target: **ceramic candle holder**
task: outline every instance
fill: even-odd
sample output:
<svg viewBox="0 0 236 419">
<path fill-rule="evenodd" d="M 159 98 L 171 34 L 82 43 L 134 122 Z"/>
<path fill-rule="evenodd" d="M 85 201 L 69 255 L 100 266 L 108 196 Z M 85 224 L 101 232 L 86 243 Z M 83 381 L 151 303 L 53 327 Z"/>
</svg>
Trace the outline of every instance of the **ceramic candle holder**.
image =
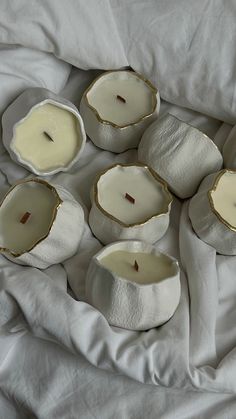
<svg viewBox="0 0 236 419">
<path fill-rule="evenodd" d="M 116 153 L 120 153 L 128 149 L 136 148 L 144 131 L 159 114 L 160 102 L 159 92 L 151 83 L 142 76 L 132 71 L 109 71 L 96 78 L 85 92 L 81 101 L 80 110 L 85 126 L 86 132 L 95 145 L 103 149 L 111 151 Z"/>
<path fill-rule="evenodd" d="M 161 325 L 170 319 L 173 315 L 179 303 L 180 297 L 180 275 L 178 263 L 175 259 L 160 252 L 154 247 L 144 242 L 138 241 L 125 241 L 112 244 L 105 247 L 92 258 L 88 271 L 86 281 L 86 294 L 88 302 L 99 310 L 106 318 L 111 325 L 133 330 L 146 330 Z"/>
<path fill-rule="evenodd" d="M 225 169 L 208 176 L 203 180 L 196 195 L 191 199 L 189 207 L 189 215 L 193 228 L 200 239 L 204 241 L 216 249 L 218 253 L 226 255 L 236 255 L 236 171 Z"/>
<path fill-rule="evenodd" d="M 12 159 L 32 172 L 40 176 L 51 175 L 61 171 L 66 172 L 77 162 L 84 148 L 86 137 L 82 119 L 77 109 L 72 103 L 44 88 L 29 88 L 16 98 L 4 112 L 2 120 L 2 135 L 4 146 L 8 151 Z"/>
<path fill-rule="evenodd" d="M 172 200 L 172 196 L 169 192 L 166 185 L 157 175 L 153 170 L 142 164 L 116 164 L 103 171 L 97 178 L 94 185 L 92 193 L 92 207 L 89 216 L 89 224 L 94 234 L 102 243 L 107 244 L 117 240 L 126 239 L 141 239 L 153 244 L 165 234 L 169 224 L 169 217 Z"/>
<path fill-rule="evenodd" d="M 59 263 L 72 256 L 76 251 L 79 245 L 84 229 L 84 214 L 82 208 L 69 192 L 59 185 L 53 186 L 40 178 L 21 180 L 11 188 L 5 196 L 0 206 L 0 252 L 9 259 L 18 264 L 33 266 L 42 269 L 54 264 Z"/>
<path fill-rule="evenodd" d="M 147 164 L 161 176 L 167 183 L 171 191 L 181 198 L 187 198 L 192 196 L 196 191 L 202 179 L 207 175 L 220 169 L 222 165 L 222 157 L 217 147 L 209 137 L 197 129 L 169 114 L 165 115 L 152 123 L 144 133 L 140 142 L 138 150 L 138 160 Z"/>
<path fill-rule="evenodd" d="M 224 163 L 224 167 L 231 169 L 236 169 L 236 125 L 235 125 L 230 132 L 228 138 L 227 138 L 222 150 Z"/>
</svg>

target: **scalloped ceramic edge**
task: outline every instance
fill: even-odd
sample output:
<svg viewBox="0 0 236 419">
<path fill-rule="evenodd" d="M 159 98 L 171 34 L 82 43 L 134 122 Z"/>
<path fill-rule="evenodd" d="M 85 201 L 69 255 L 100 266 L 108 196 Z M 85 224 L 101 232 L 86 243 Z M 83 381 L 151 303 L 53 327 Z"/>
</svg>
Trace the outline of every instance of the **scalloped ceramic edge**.
<svg viewBox="0 0 236 419">
<path fill-rule="evenodd" d="M 218 170 L 222 167 L 223 160 L 220 152 L 212 140 L 205 134 L 183 121 L 170 114 L 165 114 L 156 121 L 151 124 L 144 133 L 140 142 L 138 150 L 138 160 L 147 164 L 161 176 L 167 183 L 171 191 L 181 198 L 189 198 L 195 193 L 201 181 L 205 176 Z"/>
<path fill-rule="evenodd" d="M 160 107 L 160 98 L 159 91 L 153 86 L 151 82 L 138 73 L 128 70 L 116 70 L 103 73 L 93 81 L 83 94 L 80 106 L 80 112 L 84 121 L 86 132 L 95 145 L 103 149 L 117 153 L 120 153 L 129 149 L 137 147 L 143 132 L 158 116 Z M 122 126 L 116 124 L 101 118 L 96 109 L 91 105 L 89 103 L 87 95 L 99 79 L 113 73 L 118 75 L 119 71 L 121 73 L 133 74 L 147 84 L 153 96 L 154 100 L 152 112 L 140 118 L 135 122 Z"/>
<path fill-rule="evenodd" d="M 179 304 L 181 291 L 180 282 L 180 272 L 177 260 L 162 252 L 160 252 L 153 246 L 147 243 L 140 241 L 120 241 L 107 246 L 97 253 L 91 260 L 87 274 L 86 281 L 86 293 L 87 301 L 101 312 L 106 318 L 109 324 L 120 327 L 133 330 L 146 330 L 161 325 L 170 319 L 175 312 Z M 121 277 L 101 264 L 100 259 L 116 250 L 121 250 L 131 252 L 136 252 L 153 253 L 157 255 L 165 255 L 173 262 L 174 266 L 173 276 L 168 277 L 158 282 L 149 284 L 139 284 Z"/>
<path fill-rule="evenodd" d="M 8 249 L 0 246 L 0 253 L 1 253 L 10 260 L 21 265 L 27 265 L 36 267 L 40 269 L 45 269 L 51 265 L 59 263 L 74 255 L 79 245 L 84 229 L 84 213 L 82 208 L 80 205 L 68 191 L 59 185 L 52 185 L 42 179 L 34 178 L 24 179 L 15 183 L 8 191 L 1 202 L 0 209 L 4 200 L 15 187 L 28 182 L 35 182 L 43 184 L 49 188 L 57 196 L 57 204 L 56 204 L 52 215 L 52 219 L 47 234 L 37 240 L 31 248 L 19 254 L 16 254 Z"/>
<path fill-rule="evenodd" d="M 75 105 L 69 101 L 44 88 L 28 88 L 14 100 L 4 112 L 2 118 L 2 137 L 3 143 L 13 160 L 27 169 L 36 174 L 42 176 L 52 175 L 61 171 L 66 172 L 71 169 L 74 164 L 78 161 L 83 151 L 86 141 L 86 136 L 83 121 Z M 80 132 L 81 144 L 76 155 L 70 163 L 66 166 L 59 167 L 55 169 L 46 171 L 47 170 L 41 171 L 37 169 L 28 161 L 24 160 L 16 150 L 14 150 L 14 144 L 15 130 L 17 125 L 23 123 L 30 115 L 34 109 L 47 103 L 48 103 L 69 111 L 75 116 L 78 122 L 78 128 Z"/>
<path fill-rule="evenodd" d="M 164 235 L 168 228 L 169 224 L 169 216 L 173 199 L 173 198 L 167 187 L 167 184 L 150 168 L 146 165 L 139 163 L 123 164 L 119 163 L 108 167 L 97 175 L 92 191 L 92 205 L 89 217 L 89 224 L 95 236 L 105 245 L 117 240 L 138 239 L 143 240 L 149 243 L 153 243 L 160 239 Z M 164 212 L 155 214 L 139 223 L 130 224 L 126 224 L 113 216 L 105 210 L 104 210 L 98 200 L 98 184 L 101 177 L 114 168 L 119 167 L 134 167 L 132 166 L 142 168 L 148 171 L 154 179 L 157 182 L 162 185 L 162 189 L 166 197 L 166 207 Z"/>
<path fill-rule="evenodd" d="M 214 206 L 211 194 L 215 190 L 222 175 L 227 172 L 236 173 L 234 170 L 224 169 L 216 173 L 208 175 L 202 182 L 197 192 L 190 201 L 189 208 L 189 216 L 194 230 L 200 239 L 215 248 L 218 253 L 225 255 L 236 255 L 236 229 L 225 220 L 221 216 L 217 211 Z"/>
</svg>

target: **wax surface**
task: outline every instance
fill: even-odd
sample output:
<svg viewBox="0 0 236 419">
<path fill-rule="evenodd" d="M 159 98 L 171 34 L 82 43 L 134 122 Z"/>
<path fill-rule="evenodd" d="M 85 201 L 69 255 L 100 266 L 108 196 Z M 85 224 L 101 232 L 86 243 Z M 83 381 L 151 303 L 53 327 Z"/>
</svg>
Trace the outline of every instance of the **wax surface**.
<svg viewBox="0 0 236 419">
<path fill-rule="evenodd" d="M 171 276 L 174 275 L 174 269 L 172 261 L 168 257 L 164 255 L 157 255 L 149 253 L 138 253 L 123 251 L 115 251 L 100 259 L 101 264 L 121 277 L 137 283 L 142 284 L 154 283 Z M 135 270 L 134 265 L 136 259 L 139 267 L 138 271 Z"/>
<path fill-rule="evenodd" d="M 20 184 L 16 187 L 8 194 L 0 208 L 0 247 L 8 248 L 15 253 L 20 253 L 29 249 L 42 237 L 47 233 L 53 217 L 53 212 L 57 201 L 56 197 L 52 191 L 44 185 L 36 182 L 28 182 L 26 183 Z M 20 221 L 22 217 L 26 212 L 30 212 L 31 216 L 24 225 Z"/>
<path fill-rule="evenodd" d="M 76 118 L 71 112 L 54 105 L 47 103 L 34 109 L 26 119 L 16 126 L 14 145 L 14 149 L 20 154 L 22 158 L 33 165 L 37 169 L 41 171 L 53 170 L 55 168 L 67 166 L 73 159 L 77 153 L 81 145 L 81 140 L 78 128 L 78 122 Z M 52 142 L 44 135 L 44 131 L 48 133 L 53 138 Z"/>
<path fill-rule="evenodd" d="M 120 126 L 127 125 L 137 121 L 144 116 L 153 112 L 154 95 L 152 91 L 146 83 L 135 75 L 135 73 L 119 72 L 115 72 L 106 75 L 99 79 L 94 85 L 88 94 L 88 102 L 95 108 L 102 119 L 116 124 Z M 117 99 L 117 95 L 122 97 L 127 101 L 125 103 Z"/>
<path fill-rule="evenodd" d="M 119 166 L 110 170 L 104 175 L 100 179 L 98 183 L 98 200 L 102 208 L 119 220 L 127 224 L 141 223 L 156 214 L 162 213 L 163 209 L 167 209 L 166 201 L 167 197 L 161 186 L 145 168 L 136 166 L 126 167 Z M 125 197 L 126 192 L 135 199 L 135 204 L 130 203 Z"/>
<path fill-rule="evenodd" d="M 221 177 L 218 183 L 216 190 L 212 193 L 212 197 L 215 209 L 216 209 L 223 219 L 236 228 L 236 174 L 228 172 L 225 172 Z"/>
</svg>

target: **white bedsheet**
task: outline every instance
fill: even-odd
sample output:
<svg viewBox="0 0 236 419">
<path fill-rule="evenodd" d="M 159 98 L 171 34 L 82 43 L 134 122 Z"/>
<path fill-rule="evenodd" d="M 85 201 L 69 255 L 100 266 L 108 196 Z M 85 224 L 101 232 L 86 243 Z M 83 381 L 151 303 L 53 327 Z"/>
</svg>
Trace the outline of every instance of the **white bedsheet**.
<svg viewBox="0 0 236 419">
<path fill-rule="evenodd" d="M 102 315 L 85 302 L 84 289 L 86 271 L 91 257 L 101 246 L 86 226 L 83 239 L 76 255 L 62 265 L 54 266 L 44 271 L 14 264 L 0 256 L 0 418 L 128 418 L 235 418 L 236 406 L 235 394 L 236 390 L 236 289 L 235 285 L 236 257 L 217 256 L 215 250 L 199 240 L 192 230 L 187 213 L 188 201 L 183 203 L 175 198 L 169 231 L 156 246 L 181 260 L 182 271 L 181 279 L 182 289 L 181 302 L 174 317 L 162 327 L 141 333 L 110 327 Z M 235 80 L 234 70 L 235 54 L 232 44 L 236 38 L 234 2 L 229 1 L 223 10 L 224 1 L 136 1 L 84 2 L 34 1 L 31 7 L 26 0 L 9 2 L 2 0 L 0 6 L 0 112 L 4 109 L 14 97 L 28 86 L 45 86 L 67 97 L 78 106 L 82 92 L 100 69 L 116 68 L 131 65 L 156 81 L 163 97 L 171 102 L 214 116 L 224 121 L 234 122 L 236 117 L 233 99 Z M 65 185 L 83 205 L 87 216 L 90 205 L 89 192 L 94 176 L 98 171 L 114 162 L 130 162 L 136 160 L 136 150 L 117 155 L 99 150 L 88 141 L 82 158 L 69 174 L 59 174 L 48 180 Z M 228 124 L 204 115 L 162 101 L 161 112 L 168 111 L 198 127 L 210 136 L 221 148 L 231 128 Z M 0 166 L 0 196 L 18 178 L 28 176 L 29 172 L 13 163 L 1 145 Z M 214 25 L 214 45 L 217 39 L 221 51 L 212 49 L 210 33 Z M 224 29 L 229 27 L 231 35 L 220 44 Z M 67 279 L 72 290 L 67 294 Z M 71 63 L 81 68 L 71 70 Z M 188 45 L 188 52 L 183 47 L 183 41 Z M 183 59 L 177 59 L 181 49 Z M 202 64 L 201 68 L 195 66 L 200 60 Z M 166 25 L 173 30 L 167 32 Z"/>
</svg>

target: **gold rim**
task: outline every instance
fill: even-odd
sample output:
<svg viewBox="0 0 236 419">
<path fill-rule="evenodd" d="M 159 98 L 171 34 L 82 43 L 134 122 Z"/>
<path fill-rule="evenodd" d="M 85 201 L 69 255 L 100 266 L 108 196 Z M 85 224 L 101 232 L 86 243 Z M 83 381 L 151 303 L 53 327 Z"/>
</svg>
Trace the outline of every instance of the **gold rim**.
<svg viewBox="0 0 236 419">
<path fill-rule="evenodd" d="M 157 105 L 157 97 L 158 89 L 147 79 L 140 74 L 130 70 L 111 70 L 113 71 L 108 71 L 104 73 L 103 73 L 93 80 L 93 81 L 85 91 L 83 95 L 84 101 L 85 99 L 86 104 L 94 113 L 99 122 L 106 125 L 110 125 L 114 127 L 114 128 L 123 129 L 128 127 L 139 123 L 149 117 L 155 112 Z M 97 81 L 101 78 L 109 74 L 117 72 L 123 72 L 121 71 L 134 74 L 144 82 L 146 83 L 152 92 L 154 100 L 152 111 L 148 114 L 143 116 L 136 121 L 132 123 L 124 125 L 119 125 L 107 120 L 105 120 L 101 117 L 96 109 L 89 103 L 87 95 L 94 86 Z"/>
<path fill-rule="evenodd" d="M 213 186 L 208 192 L 208 197 L 210 205 L 211 208 L 213 212 L 221 222 L 231 230 L 235 232 L 236 232 L 236 227 L 231 225 L 230 223 L 226 221 L 216 209 L 213 202 L 212 193 L 215 192 L 216 189 L 222 176 L 226 173 L 231 173 L 236 175 L 236 170 L 228 169 L 222 169 L 218 174 L 215 180 L 214 181 Z"/>
<path fill-rule="evenodd" d="M 52 220 L 49 226 L 48 231 L 45 235 L 38 239 L 30 248 L 19 253 L 12 252 L 9 248 L 0 247 L 0 253 L 4 252 L 9 254 L 14 257 L 18 257 L 24 254 L 29 252 L 38 244 L 46 238 L 47 238 L 50 232 L 55 220 L 57 213 L 58 209 L 62 203 L 63 202 L 59 196 L 55 188 L 50 184 L 44 180 L 43 179 L 33 178 L 29 178 L 31 179 L 21 180 L 17 182 L 11 187 L 3 198 L 0 204 L 0 209 L 6 197 L 11 193 L 14 188 L 21 184 L 32 182 L 40 183 L 44 185 L 53 192 L 56 197 L 57 201 L 57 202 L 54 208 L 52 216 Z"/>
<path fill-rule="evenodd" d="M 117 223 L 124 227 L 130 227 L 141 226 L 145 224 L 152 219 L 162 216 L 169 213 L 173 198 L 172 194 L 169 192 L 167 183 L 152 169 L 148 166 L 144 164 L 140 163 L 123 164 L 119 163 L 118 164 L 114 164 L 101 172 L 95 179 L 93 190 L 94 201 L 99 210 L 106 216 Z M 131 166 L 137 167 L 135 166 L 142 167 L 148 170 L 155 180 L 161 184 L 164 192 L 166 193 L 167 197 L 166 202 L 167 200 L 167 210 L 161 213 L 154 214 L 143 221 L 139 223 L 135 223 L 127 224 L 118 219 L 105 210 L 100 204 L 98 198 L 98 183 L 102 176 L 112 169 L 116 167 L 133 167 Z"/>
</svg>

